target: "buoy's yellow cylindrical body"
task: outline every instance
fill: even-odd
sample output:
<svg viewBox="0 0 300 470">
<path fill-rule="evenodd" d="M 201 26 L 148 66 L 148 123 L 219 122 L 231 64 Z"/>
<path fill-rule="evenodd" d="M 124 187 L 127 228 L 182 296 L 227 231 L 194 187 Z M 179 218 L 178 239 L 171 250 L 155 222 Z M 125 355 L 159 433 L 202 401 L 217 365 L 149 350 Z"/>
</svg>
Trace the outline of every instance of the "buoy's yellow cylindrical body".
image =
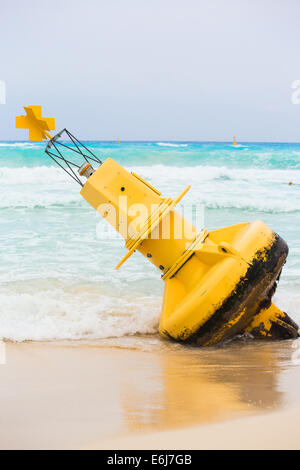
<svg viewBox="0 0 300 470">
<path fill-rule="evenodd" d="M 274 286 L 287 256 L 288 248 L 284 241 L 261 221 L 245 223 L 209 232 L 205 230 L 198 231 L 173 208 L 186 192 L 188 188 L 174 200 L 162 197 L 160 192 L 150 184 L 134 173 L 130 173 L 109 157 L 87 180 L 81 192 L 82 196 L 124 237 L 128 252 L 117 268 L 137 249 L 161 271 L 162 277 L 166 284 L 160 324 L 160 334 L 180 341 L 195 342 L 200 345 L 211 345 L 247 331 L 258 337 L 276 338 L 297 336 L 297 325 L 293 324 L 287 315 L 271 304 L 271 298 L 274 292 Z"/>
<path fill-rule="evenodd" d="M 173 232 L 178 228 L 180 233 L 180 227 L 187 232 L 193 233 L 197 230 L 183 218 L 177 211 L 169 210 L 173 201 L 169 198 L 161 198 L 161 193 L 135 173 L 130 173 L 109 157 L 99 168 L 92 177 L 87 180 L 81 192 L 82 196 L 122 235 L 126 242 L 126 246 L 130 248 L 145 233 L 149 232 L 147 237 L 135 247 L 163 272 L 174 263 L 186 247 L 187 239 L 178 236 Z"/>
</svg>

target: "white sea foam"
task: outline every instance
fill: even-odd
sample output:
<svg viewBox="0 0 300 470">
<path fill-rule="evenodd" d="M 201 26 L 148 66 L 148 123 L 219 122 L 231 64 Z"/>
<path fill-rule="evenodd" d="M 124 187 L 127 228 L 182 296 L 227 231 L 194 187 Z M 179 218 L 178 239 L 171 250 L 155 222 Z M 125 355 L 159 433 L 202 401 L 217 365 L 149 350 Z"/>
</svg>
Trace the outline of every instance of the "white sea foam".
<svg viewBox="0 0 300 470">
<path fill-rule="evenodd" d="M 168 142 L 158 142 L 157 144 L 158 146 L 169 147 L 186 147 L 189 145 L 187 144 L 170 143 Z"/>
<path fill-rule="evenodd" d="M 1 317 L 0 332 L 0 338 L 18 342 L 29 340 L 40 341 L 45 340 L 117 338 L 139 334 L 150 334 L 157 333 L 162 298 L 151 296 L 118 297 L 113 294 L 111 296 L 90 290 L 87 285 L 84 289 L 71 289 L 67 291 L 60 289 L 39 290 L 20 293 L 13 291 L 0 292 L 0 313 Z M 296 293 L 281 292 L 275 296 L 274 300 L 278 306 L 287 312 L 296 321 L 300 321 L 300 296 Z"/>
<path fill-rule="evenodd" d="M 36 143 L 24 142 L 0 142 L 0 147 L 9 148 L 22 148 L 20 149 L 27 148 L 36 148 L 37 146 L 37 144 Z"/>
<path fill-rule="evenodd" d="M 282 169 L 231 169 L 226 167 L 204 166 L 189 166 L 183 167 L 159 165 L 151 166 L 137 166 L 128 169 L 133 170 L 148 180 L 167 195 L 174 195 L 184 188 L 189 182 L 192 186 L 191 195 L 193 202 L 204 205 L 209 208 L 232 208 L 256 210 L 276 213 L 300 211 L 300 170 Z M 0 184 L 3 189 L 2 196 L 0 200 L 0 208 L 15 207 L 49 207 L 53 205 L 79 205 L 83 202 L 79 195 L 78 186 L 62 171 L 58 168 L 41 166 L 32 168 L 0 168 Z M 291 180 L 293 185 L 289 186 Z"/>
<path fill-rule="evenodd" d="M 26 167 L 18 168 L 0 168 L 0 185 L 3 189 L 0 200 L 0 208 L 22 208 L 49 207 L 53 205 L 59 205 L 80 204 L 81 199 L 78 195 L 78 185 L 61 170 L 55 167 L 50 167 L 42 166 L 30 168 Z"/>
<path fill-rule="evenodd" d="M 49 166 L 51 167 L 43 166 L 36 167 L 31 167 L 12 168 L 2 167 L 0 169 L 0 185 L 3 186 L 10 186 L 10 187 L 27 184 L 30 185 L 44 185 L 49 186 L 55 184 L 55 188 L 57 184 L 64 186 L 69 186 L 74 185 L 71 180 L 59 167 Z"/>
<path fill-rule="evenodd" d="M 168 184 L 170 180 L 182 180 L 194 182 L 211 181 L 225 177 L 230 180 L 235 181 L 243 181 L 256 182 L 268 184 L 279 183 L 287 183 L 291 181 L 295 184 L 300 184 L 300 170 L 286 169 L 232 168 L 216 166 L 187 166 L 183 167 L 179 166 L 153 165 L 149 166 L 136 166 L 128 168 L 129 171 L 133 170 L 138 171 L 151 178 L 156 178 L 159 183 Z M 0 185 L 39 184 L 47 185 L 61 183 L 68 186 L 75 186 L 72 181 L 60 168 L 52 166 L 40 166 L 31 168 L 27 167 L 15 168 L 10 168 L 4 167 L 0 168 Z"/>
<path fill-rule="evenodd" d="M 145 334 L 152 334 L 157 331 L 160 307 L 160 300 L 153 296 L 145 297 L 124 297 L 120 298 L 113 295 L 109 296 L 87 290 L 78 290 L 74 289 L 68 292 L 61 289 L 45 290 L 27 293 L 7 292 L 0 292 L 0 313 L 1 317 L 0 332 L 0 339 L 5 338 L 13 341 L 71 339 L 121 337 L 126 335 Z"/>
<path fill-rule="evenodd" d="M 178 167 L 159 165 L 149 167 L 136 167 L 134 170 L 165 193 L 173 195 L 184 188 L 189 182 L 192 186 L 190 193 L 190 201 L 197 204 L 202 204 L 209 208 L 233 208 L 251 210 L 256 210 L 275 213 L 300 211 L 300 170 L 262 169 L 232 169 L 225 167 L 203 166 Z M 289 186 L 291 180 L 293 185 Z"/>
<path fill-rule="evenodd" d="M 135 167 L 135 171 L 138 171 L 152 178 L 156 178 L 161 181 L 168 183 L 170 179 L 184 180 L 188 183 L 190 181 L 192 182 L 213 181 L 219 178 L 225 177 L 229 180 L 243 182 L 247 181 L 255 183 L 256 182 L 268 184 L 279 183 L 287 183 L 291 181 L 296 184 L 300 184 L 300 170 L 286 169 L 271 169 L 249 168 L 230 168 L 223 166 L 203 166 L 199 165 L 195 166 L 187 166 L 183 167 L 177 166 L 154 165 L 150 166 L 143 166 Z"/>
</svg>

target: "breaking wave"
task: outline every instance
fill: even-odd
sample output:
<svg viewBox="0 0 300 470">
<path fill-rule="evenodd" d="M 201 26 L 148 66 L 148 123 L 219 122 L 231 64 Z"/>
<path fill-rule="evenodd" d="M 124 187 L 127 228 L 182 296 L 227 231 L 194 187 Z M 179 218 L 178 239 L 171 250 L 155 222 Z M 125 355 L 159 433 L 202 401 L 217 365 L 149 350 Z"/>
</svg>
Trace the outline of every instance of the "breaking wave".
<svg viewBox="0 0 300 470">
<path fill-rule="evenodd" d="M 300 170 L 262 169 L 231 169 L 226 167 L 204 166 L 182 167 L 159 165 L 151 166 L 137 166 L 130 168 L 152 183 L 166 195 L 174 195 L 180 191 L 188 184 L 192 185 L 190 198 L 197 204 L 201 204 L 209 208 L 233 208 L 275 213 L 300 211 Z M 3 194 L 0 201 L 0 208 L 45 208 L 53 206 L 81 206 L 83 201 L 79 194 L 79 187 L 58 168 L 41 166 L 32 168 L 0 168 L 0 184 L 3 190 Z M 290 181 L 294 185 L 289 185 Z"/>
<path fill-rule="evenodd" d="M 21 149 L 32 148 L 36 148 L 38 144 L 34 143 L 26 142 L 0 142 L 0 147 L 8 148 L 17 148 Z"/>
<path fill-rule="evenodd" d="M 0 332 L 0 339 L 6 339 L 11 341 L 20 342 L 28 340 L 39 341 L 52 340 L 103 339 L 137 335 L 145 335 L 157 333 L 162 300 L 161 296 L 147 295 L 125 296 L 119 297 L 112 293 L 108 295 L 90 286 L 74 287 L 67 289 L 54 288 L 44 289 L 38 289 L 38 283 L 34 292 L 31 288 L 19 293 L 12 290 L 0 292 L 1 317 Z M 277 305 L 289 313 L 296 321 L 300 321 L 300 295 L 294 292 L 290 293 L 283 291 L 275 295 L 274 300 Z"/>
<path fill-rule="evenodd" d="M 58 289 L 48 289 L 17 293 L 12 291 L 0 292 L 1 317 L 0 332 L 0 338 L 18 342 L 29 340 L 41 341 L 46 340 L 75 339 L 98 339 L 140 334 L 152 334 L 157 332 L 160 309 L 160 299 L 153 296 L 129 298 L 129 296 L 120 298 L 114 295 L 106 295 L 88 286 L 84 288 L 72 288 L 68 290 Z"/>
<path fill-rule="evenodd" d="M 159 142 L 157 144 L 158 146 L 167 147 L 172 147 L 176 148 L 183 147 L 188 147 L 188 144 L 178 143 Z"/>
</svg>

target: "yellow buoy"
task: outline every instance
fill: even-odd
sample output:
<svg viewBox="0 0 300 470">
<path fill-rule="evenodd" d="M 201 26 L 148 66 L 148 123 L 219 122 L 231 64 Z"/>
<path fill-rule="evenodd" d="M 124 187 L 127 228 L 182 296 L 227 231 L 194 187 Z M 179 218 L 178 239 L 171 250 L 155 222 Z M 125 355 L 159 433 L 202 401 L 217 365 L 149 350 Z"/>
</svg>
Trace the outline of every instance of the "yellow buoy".
<svg viewBox="0 0 300 470">
<path fill-rule="evenodd" d="M 288 252 L 288 247 L 283 240 L 261 221 L 240 224 L 213 231 L 203 230 L 199 231 L 185 220 L 174 208 L 190 187 L 188 187 L 175 199 L 161 197 L 161 193 L 142 178 L 134 173 L 130 173 L 109 157 L 85 183 L 80 193 L 124 237 L 128 252 L 116 267 L 119 268 L 136 250 L 140 252 L 161 271 L 161 276 L 165 284 L 165 290 L 159 330 L 162 336 L 185 342 L 193 342 L 203 346 L 209 346 L 247 331 L 259 338 L 297 337 L 297 328 L 287 315 L 274 306 L 271 301 L 275 286 Z M 145 210 L 139 220 L 139 224 L 135 224 L 136 210 L 141 211 L 141 206 Z M 178 237 L 178 227 L 183 229 Z"/>
<path fill-rule="evenodd" d="M 115 228 L 124 239 L 127 253 L 118 264 L 118 269 L 136 250 L 157 267 L 165 284 L 165 289 L 159 329 L 161 336 L 179 341 L 208 346 L 233 338 L 236 334 L 251 333 L 255 338 L 272 339 L 297 338 L 298 326 L 283 312 L 274 305 L 271 300 L 288 253 L 288 247 L 284 240 L 261 221 L 244 223 L 210 231 L 206 229 L 199 230 L 186 220 L 175 208 L 191 187 L 186 188 L 174 199 L 162 196 L 160 191 L 134 172 L 129 172 L 111 158 L 107 158 L 103 163 L 66 129 L 52 138 L 47 131 L 54 123 L 41 118 L 39 113 L 29 114 L 28 120 L 20 123 L 33 130 L 28 137 L 50 138 L 46 151 L 61 167 L 64 161 L 67 165 L 64 170 L 82 186 L 81 194 L 88 203 Z M 75 145 L 68 147 L 64 141 L 58 156 L 54 152 L 64 131 Z M 81 166 L 71 161 L 70 150 L 82 156 Z M 67 159 L 64 159 L 63 152 L 66 146 L 68 150 Z M 97 169 L 92 168 L 95 163 L 100 164 Z M 78 176 L 85 178 L 84 183 Z"/>
<path fill-rule="evenodd" d="M 233 140 L 233 145 L 236 146 L 237 144 L 236 138 L 234 135 Z"/>
</svg>

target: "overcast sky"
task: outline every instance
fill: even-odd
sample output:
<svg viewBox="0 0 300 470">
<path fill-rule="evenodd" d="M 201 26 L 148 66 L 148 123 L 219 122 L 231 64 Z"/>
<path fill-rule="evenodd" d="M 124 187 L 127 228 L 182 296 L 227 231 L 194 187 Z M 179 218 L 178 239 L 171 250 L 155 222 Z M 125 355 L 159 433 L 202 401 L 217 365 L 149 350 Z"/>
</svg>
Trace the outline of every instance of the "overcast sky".
<svg viewBox="0 0 300 470">
<path fill-rule="evenodd" d="M 7 89 L 6 105 L 0 105 L 0 139 L 27 139 L 26 131 L 14 130 L 14 116 L 22 113 L 22 105 L 42 104 L 45 117 L 55 117 L 57 131 L 66 126 L 81 138 L 90 139 L 162 140 L 231 140 L 234 134 L 241 141 L 300 141 L 300 105 L 291 104 L 292 82 L 300 78 L 300 0 L 50 0 L 0 0 L 0 80 L 5 80 Z"/>
</svg>

